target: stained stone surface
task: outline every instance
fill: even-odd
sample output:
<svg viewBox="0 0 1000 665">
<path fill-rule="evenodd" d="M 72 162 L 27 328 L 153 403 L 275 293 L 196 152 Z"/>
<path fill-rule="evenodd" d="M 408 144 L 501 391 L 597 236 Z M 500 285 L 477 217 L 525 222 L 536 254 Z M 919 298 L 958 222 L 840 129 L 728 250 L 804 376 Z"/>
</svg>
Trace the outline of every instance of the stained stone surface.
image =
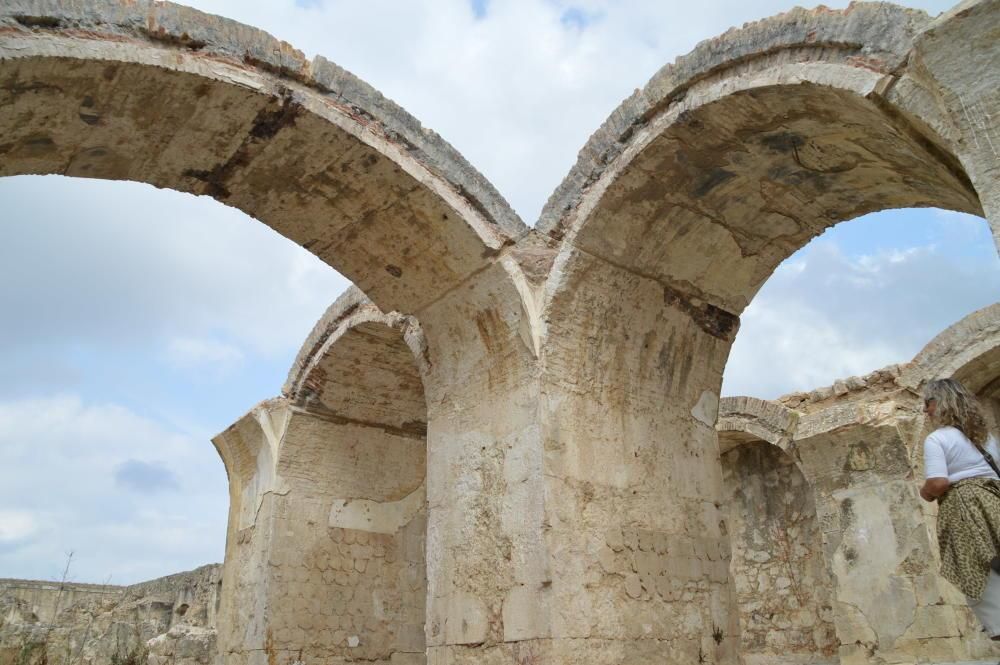
<svg viewBox="0 0 1000 665">
<path fill-rule="evenodd" d="M 829 579 L 837 657 L 843 663 L 960 660 L 985 654 L 967 611 L 934 574 L 932 516 L 915 498 L 921 420 L 914 391 L 929 368 L 952 369 L 995 403 L 997 354 L 989 349 L 990 321 L 968 323 L 980 335 L 959 358 L 946 338 L 915 362 L 770 403 L 719 400 L 722 373 L 744 308 L 778 264 L 822 230 L 864 212 L 923 205 L 984 215 L 1000 238 L 999 0 L 968 0 L 939 17 L 883 3 L 854 3 L 845 10 L 799 9 L 725 32 L 663 69 L 598 128 L 530 231 L 493 188 L 442 140 L 363 82 L 321 57 L 308 63 L 296 49 L 253 28 L 166 2 L 143 0 L 11 0 L 0 5 L 0 175 L 39 173 L 135 180 L 209 196 L 243 210 L 323 259 L 358 285 L 328 311 L 304 345 L 280 397 L 261 403 L 214 440 L 229 473 L 231 508 L 219 616 L 218 659 L 227 665 L 343 663 L 738 663 L 751 643 L 759 661 L 780 639 L 745 621 L 729 521 L 731 492 L 721 455 L 741 457 L 740 447 L 764 440 L 793 460 L 803 476 L 767 477 L 812 492 L 824 565 L 805 521 L 787 544 Z M 830 643 L 820 590 L 803 599 L 820 631 L 792 642 L 826 658 Z"/>
</svg>

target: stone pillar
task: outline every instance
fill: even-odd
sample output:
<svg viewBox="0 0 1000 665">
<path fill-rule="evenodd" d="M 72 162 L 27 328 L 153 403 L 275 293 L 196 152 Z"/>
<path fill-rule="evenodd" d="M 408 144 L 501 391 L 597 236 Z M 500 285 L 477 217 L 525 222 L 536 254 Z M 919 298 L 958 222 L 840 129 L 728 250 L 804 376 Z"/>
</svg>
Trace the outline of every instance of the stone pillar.
<svg viewBox="0 0 1000 665">
<path fill-rule="evenodd" d="M 735 328 L 735 320 L 711 325 L 668 297 L 659 283 L 574 250 L 558 258 L 549 286 L 562 290 L 545 311 L 540 421 L 545 453 L 546 541 L 552 561 L 551 622 L 553 662 L 624 663 L 735 663 L 739 626 L 730 606 L 728 575 L 730 546 L 722 505 L 722 483 L 715 424 L 722 370 Z"/>
<path fill-rule="evenodd" d="M 267 561 L 272 538 L 275 489 L 275 459 L 281 431 L 288 414 L 286 406 L 280 399 L 262 403 L 215 438 L 213 442 L 224 462 L 228 473 L 230 501 L 222 591 L 218 621 L 218 648 L 222 663 L 249 664 L 253 653 L 262 653 L 267 639 L 268 608 Z"/>
<path fill-rule="evenodd" d="M 535 374 L 537 342 L 532 284 L 512 258 L 505 258 L 460 289 L 418 315 L 428 343 L 427 397 L 428 409 L 428 660 L 430 664 L 517 662 L 555 662 L 538 655 L 548 647 L 538 639 L 548 637 L 548 598 L 552 578 L 545 546 L 544 483 L 538 421 L 538 386 Z"/>
<path fill-rule="evenodd" d="M 1000 49 L 997 38 L 1000 27 L 1000 3 L 995 0 L 966 0 L 932 22 L 916 39 L 913 54 L 915 76 L 931 90 L 939 105 L 947 110 L 947 114 L 957 133 L 956 151 L 969 178 L 979 197 L 984 213 L 992 228 L 995 240 L 1000 248 L 1000 79 L 997 75 L 996 63 Z"/>
</svg>

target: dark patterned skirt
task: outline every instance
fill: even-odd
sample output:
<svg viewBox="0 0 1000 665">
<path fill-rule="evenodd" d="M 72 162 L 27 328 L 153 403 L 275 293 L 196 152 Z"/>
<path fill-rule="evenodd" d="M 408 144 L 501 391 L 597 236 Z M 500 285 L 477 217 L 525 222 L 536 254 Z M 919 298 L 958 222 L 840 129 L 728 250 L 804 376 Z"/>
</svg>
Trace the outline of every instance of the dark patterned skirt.
<svg viewBox="0 0 1000 665">
<path fill-rule="evenodd" d="M 966 595 L 977 600 L 981 598 L 986 584 L 991 562 L 1000 552 L 1000 481 L 986 478 L 968 478 L 954 483 L 939 501 L 937 526 L 941 563 L 941 575 Z"/>
</svg>

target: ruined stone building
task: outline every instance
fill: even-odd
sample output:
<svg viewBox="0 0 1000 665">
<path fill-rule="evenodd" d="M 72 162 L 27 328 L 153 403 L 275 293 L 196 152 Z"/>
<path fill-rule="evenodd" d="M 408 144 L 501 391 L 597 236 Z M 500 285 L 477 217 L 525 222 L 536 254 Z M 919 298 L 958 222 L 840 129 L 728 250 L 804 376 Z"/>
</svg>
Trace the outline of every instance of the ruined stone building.
<svg viewBox="0 0 1000 665">
<path fill-rule="evenodd" d="M 216 564 L 138 584 L 123 586 L 0 579 L 0 665 L 133 665 L 129 658 L 153 665 L 210 665 L 216 660 L 217 616 L 221 582 L 221 566 Z"/>
<path fill-rule="evenodd" d="M 839 221 L 887 208 L 930 206 L 984 216 L 1000 239 L 1000 0 L 970 0 L 937 18 L 889 4 L 860 2 L 843 11 L 795 9 L 703 42 L 629 97 L 594 134 L 532 228 L 524 224 L 490 184 L 443 140 L 359 79 L 321 57 L 311 60 L 259 30 L 169 3 L 144 0 L 5 0 L 0 6 L 0 175 L 45 174 L 132 180 L 212 197 L 254 217 L 309 250 L 354 282 L 308 338 L 279 397 L 263 402 L 214 440 L 229 473 L 231 508 L 216 626 L 219 662 L 227 665 L 370 662 L 401 664 L 887 663 L 970 659 L 990 654 L 961 598 L 936 575 L 933 509 L 917 499 L 922 421 L 915 392 L 928 376 L 959 375 L 998 408 L 997 309 L 980 311 L 936 339 L 912 363 L 772 403 L 718 395 L 741 312 L 782 259 Z"/>
</svg>

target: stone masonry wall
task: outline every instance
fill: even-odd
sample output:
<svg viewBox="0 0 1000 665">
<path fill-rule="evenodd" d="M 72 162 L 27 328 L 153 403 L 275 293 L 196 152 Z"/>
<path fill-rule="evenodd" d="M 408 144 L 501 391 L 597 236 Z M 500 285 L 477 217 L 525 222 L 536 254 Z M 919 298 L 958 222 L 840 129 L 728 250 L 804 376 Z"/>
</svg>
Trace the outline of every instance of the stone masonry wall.
<svg viewBox="0 0 1000 665">
<path fill-rule="evenodd" d="M 222 661 L 228 665 L 279 664 L 325 665 L 359 661 L 401 664 L 423 663 L 426 590 L 425 540 L 427 515 L 424 488 L 426 445 L 422 436 L 358 423 L 344 423 L 293 407 L 286 398 L 266 401 L 215 440 L 238 472 L 231 473 L 230 481 L 243 473 L 238 485 L 253 491 L 239 491 L 231 508 L 226 568 L 229 583 L 223 595 L 223 623 L 220 644 Z M 246 451 L 246 461 L 237 463 L 238 451 Z"/>
<path fill-rule="evenodd" d="M 839 644 L 834 630 L 830 575 L 826 566 L 811 488 L 791 458 L 772 443 L 756 442 L 734 447 L 722 456 L 725 485 L 728 489 L 729 530 L 733 548 L 731 571 L 740 615 L 741 650 L 746 663 L 773 662 L 774 654 L 781 654 L 785 663 L 807 663 L 830 662 L 836 655 Z"/>
<path fill-rule="evenodd" d="M 422 510 L 394 534 L 327 526 L 329 504 L 306 504 L 282 498 L 277 501 L 274 530 L 282 536 L 273 542 L 268 565 L 271 592 L 267 649 L 280 657 L 301 648 L 297 658 L 305 663 L 337 663 L 361 660 L 374 662 L 423 663 L 426 578 L 424 551 L 426 512 Z"/>
</svg>

